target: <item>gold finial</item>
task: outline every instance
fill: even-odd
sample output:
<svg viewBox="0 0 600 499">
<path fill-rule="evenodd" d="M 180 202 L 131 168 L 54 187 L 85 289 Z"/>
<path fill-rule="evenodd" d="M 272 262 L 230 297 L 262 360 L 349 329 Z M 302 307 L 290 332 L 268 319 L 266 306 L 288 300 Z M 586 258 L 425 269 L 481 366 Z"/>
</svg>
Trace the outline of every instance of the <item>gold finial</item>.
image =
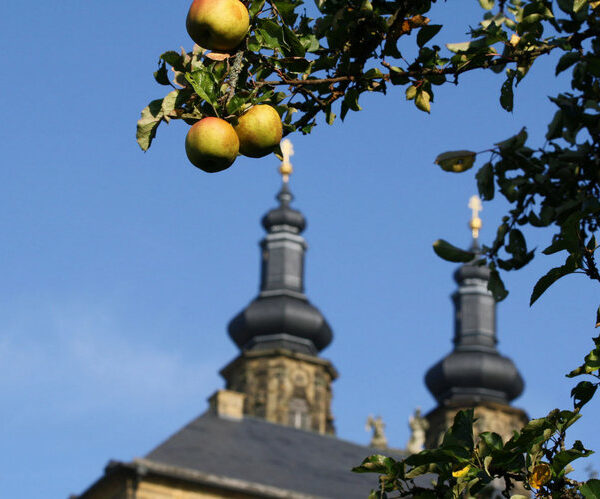
<svg viewBox="0 0 600 499">
<path fill-rule="evenodd" d="M 482 212 L 482 204 L 480 199 L 477 195 L 473 195 L 469 200 L 468 206 L 472 211 L 472 217 L 470 221 L 469 225 L 472 231 L 473 238 L 477 239 L 479 235 L 479 232 L 482 226 L 482 220 L 478 215 L 481 210 Z"/>
<path fill-rule="evenodd" d="M 290 161 L 290 157 L 294 155 L 294 150 L 292 142 L 288 139 L 285 139 L 281 142 L 280 147 L 282 152 L 283 160 L 279 168 L 279 171 L 282 176 L 284 182 L 288 183 L 289 177 L 293 171 L 292 165 Z"/>
</svg>

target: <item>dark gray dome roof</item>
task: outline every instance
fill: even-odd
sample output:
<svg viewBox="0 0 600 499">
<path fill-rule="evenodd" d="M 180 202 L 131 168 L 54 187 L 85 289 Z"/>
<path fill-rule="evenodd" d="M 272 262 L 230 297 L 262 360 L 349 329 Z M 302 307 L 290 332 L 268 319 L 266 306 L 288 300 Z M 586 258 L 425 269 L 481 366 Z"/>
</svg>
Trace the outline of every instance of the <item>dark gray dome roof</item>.
<svg viewBox="0 0 600 499">
<path fill-rule="evenodd" d="M 319 352 L 331 343 L 333 335 L 329 325 L 319 310 L 310 304 L 307 300 L 285 295 L 261 297 L 254 300 L 229 323 L 228 330 L 230 336 L 237 345 L 242 349 L 246 348 L 256 337 L 274 335 L 286 335 L 310 341 Z"/>
<path fill-rule="evenodd" d="M 523 391 L 524 383 L 512 360 L 495 352 L 465 351 L 454 351 L 430 368 L 426 374 L 425 381 L 429 390 L 439 403 L 446 401 L 466 401 L 470 402 L 483 400 L 507 403 L 519 396 Z"/>
<path fill-rule="evenodd" d="M 458 285 L 458 290 L 452 296 L 455 309 L 455 331 L 453 351 L 429 369 L 425 378 L 426 385 L 439 404 L 450 402 L 475 403 L 483 401 L 491 401 L 507 404 L 521 394 L 524 388 L 524 382 L 512 360 L 500 354 L 496 347 L 496 303 L 491 293 L 487 288 L 490 276 L 490 270 L 487 266 L 477 264 L 479 249 L 475 242 L 472 248 L 476 255 L 474 261 L 461 265 L 454 273 L 454 278 Z"/>
<path fill-rule="evenodd" d="M 487 266 L 483 265 L 476 265 L 471 263 L 460 266 L 454 273 L 454 278 L 458 285 L 463 284 L 466 279 L 480 279 L 488 281 L 490 276 L 490 270 Z"/>
<path fill-rule="evenodd" d="M 284 183 L 277 197 L 280 202 L 280 206 L 269 211 L 262 219 L 262 224 L 267 232 L 276 232 L 278 228 L 290 230 L 296 233 L 301 233 L 306 227 L 306 220 L 302 213 L 290 207 L 289 205 L 293 199 L 293 195 L 289 190 L 287 183 Z"/>
<path fill-rule="evenodd" d="M 283 348 L 314 355 L 330 344 L 333 336 L 331 328 L 320 311 L 309 302 L 304 292 L 304 261 L 306 242 L 300 234 L 306 226 L 306 220 L 300 212 L 290 207 L 293 197 L 285 180 L 276 198 L 279 202 L 279 206 L 270 210 L 261 221 L 268 234 L 261 242 L 262 256 L 261 282 L 259 295 L 244 309 L 231 320 L 228 327 L 229 335 L 240 349 L 246 350 L 250 349 Z"/>
</svg>

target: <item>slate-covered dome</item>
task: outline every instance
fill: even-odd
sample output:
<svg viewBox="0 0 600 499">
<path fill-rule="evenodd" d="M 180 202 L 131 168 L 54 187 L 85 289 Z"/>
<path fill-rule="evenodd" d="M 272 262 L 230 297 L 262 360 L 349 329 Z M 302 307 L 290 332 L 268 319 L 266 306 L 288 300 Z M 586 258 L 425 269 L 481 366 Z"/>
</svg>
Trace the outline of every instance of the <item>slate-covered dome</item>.
<svg viewBox="0 0 600 499">
<path fill-rule="evenodd" d="M 316 350 L 320 351 L 330 344 L 333 336 L 331 328 L 319 310 L 313 306 L 306 300 L 284 295 L 261 297 L 254 300 L 231 321 L 228 328 L 229 334 L 238 347 L 242 349 L 252 345 L 259 337 L 279 335 L 281 339 L 285 339 L 284 335 L 291 336 L 287 340 L 301 339 L 310 341 Z"/>
<path fill-rule="evenodd" d="M 251 303 L 233 318 L 228 327 L 229 334 L 238 347 L 242 350 L 280 347 L 313 355 L 330 344 L 333 336 L 331 328 L 319 310 L 309 302 L 304 292 L 304 256 L 307 246 L 304 238 L 300 234 L 306 226 L 306 220 L 300 212 L 290 207 L 293 197 L 285 180 L 276 198 L 279 202 L 279 206 L 269 211 L 262 219 L 262 224 L 268 234 L 261 242 L 262 261 L 260 293 Z"/>
<path fill-rule="evenodd" d="M 452 295 L 455 311 L 454 350 L 428 370 L 425 379 L 426 385 L 440 405 L 447 402 L 478 403 L 484 400 L 507 404 L 522 393 L 524 386 L 523 380 L 512 360 L 500 354 L 496 347 L 496 302 L 487 287 L 490 275 L 489 267 L 478 265 L 475 261 L 461 266 L 453 273 L 459 289 Z M 478 248 L 474 245 L 473 250 L 477 252 Z"/>
<path fill-rule="evenodd" d="M 427 387 L 439 403 L 446 401 L 455 402 L 469 402 L 492 401 L 502 403 L 507 403 L 518 397 L 522 393 L 524 386 L 523 380 L 512 360 L 497 353 L 472 351 L 454 351 L 428 370 L 425 380 Z"/>
<path fill-rule="evenodd" d="M 289 206 L 294 197 L 289 190 L 287 183 L 284 183 L 277 197 L 280 202 L 280 206 L 269 211 L 262 219 L 262 224 L 267 232 L 271 232 L 279 230 L 290 230 L 296 233 L 301 233 L 306 227 L 306 220 L 300 211 L 294 209 Z"/>
</svg>

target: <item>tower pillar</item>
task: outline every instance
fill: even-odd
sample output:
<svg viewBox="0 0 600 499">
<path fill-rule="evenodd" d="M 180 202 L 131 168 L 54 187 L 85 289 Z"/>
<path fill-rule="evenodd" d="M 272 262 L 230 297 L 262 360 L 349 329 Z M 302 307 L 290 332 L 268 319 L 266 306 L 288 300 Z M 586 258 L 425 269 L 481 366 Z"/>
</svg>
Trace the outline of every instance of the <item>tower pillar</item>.
<svg viewBox="0 0 600 499">
<path fill-rule="evenodd" d="M 284 161 L 280 169 L 283 176 L 282 186 L 276 197 L 280 205 L 270 211 L 262 218 L 262 224 L 267 233 L 261 242 L 261 274 L 259 294 L 252 302 L 233 318 L 228 327 L 229 334 L 240 350 L 240 354 L 221 370 L 227 389 L 245 394 L 244 414 L 272 422 L 325 434 L 334 434 L 333 416 L 331 412 L 332 384 L 338 373 L 328 360 L 321 358 L 319 354 L 332 340 L 331 328 L 319 310 L 310 303 L 304 292 L 304 264 L 307 245 L 301 234 L 307 225 L 302 213 L 290 207 L 293 197 L 288 184 L 292 170 L 289 158 L 292 152 L 291 143 L 283 141 Z"/>
</svg>

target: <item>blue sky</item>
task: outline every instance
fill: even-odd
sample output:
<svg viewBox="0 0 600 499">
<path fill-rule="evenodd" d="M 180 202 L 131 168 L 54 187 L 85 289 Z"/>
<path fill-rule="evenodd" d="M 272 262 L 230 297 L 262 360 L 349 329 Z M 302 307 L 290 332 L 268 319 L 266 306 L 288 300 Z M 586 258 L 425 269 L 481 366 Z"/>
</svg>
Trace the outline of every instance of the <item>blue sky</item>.
<svg viewBox="0 0 600 499">
<path fill-rule="evenodd" d="M 4 161 L 0 173 L 0 387 L 4 408 L 1 420 L 0 495 L 8 497 L 63 497 L 83 490 L 98 477 L 109 459 L 127 460 L 144 454 L 206 408 L 206 398 L 224 385 L 216 372 L 237 354 L 226 333 L 226 323 L 258 292 L 260 217 L 272 206 L 279 183 L 277 158 L 239 159 L 232 168 L 218 175 L 207 175 L 187 164 L 183 144 L 187 126 L 178 122 L 162 128 L 150 152 L 142 154 L 135 141 L 135 123 L 143 106 L 165 92 L 152 78 L 158 56 L 167 49 L 192 48 L 183 25 L 189 2 L 107 1 L 94 3 L 65 0 L 60 2 L 8 3 L 0 20 L 4 75 L 0 83 L 4 118 L 0 123 Z M 501 77 L 483 74 L 464 75 L 460 86 L 438 89 L 430 117 L 405 102 L 402 88 L 361 101 L 364 111 L 349 115 L 344 124 L 320 125 L 311 136 L 291 135 L 296 151 L 291 185 L 296 205 L 308 217 L 307 294 L 331 322 L 336 338 L 323 355 L 332 360 L 342 375 L 334 387 L 334 410 L 339 437 L 367 444 L 364 422 L 369 414 L 382 414 L 392 446 L 403 447 L 408 439 L 408 416 L 418 405 L 428 412 L 435 404 L 423 384 L 423 372 L 451 349 L 453 265 L 436 258 L 430 244 L 440 237 L 465 246 L 470 242 L 467 201 L 475 193 L 474 172 L 451 176 L 431 163 L 438 153 L 453 149 L 482 150 L 527 126 L 534 144 L 540 144 L 553 109 L 546 96 L 568 86 L 568 78 L 554 79 L 551 61 L 536 66 L 517 91 L 514 114 L 501 111 L 498 102 Z M 499 307 L 499 350 L 512 357 L 526 380 L 526 392 L 514 403 L 535 418 L 555 407 L 568 407 L 571 382 L 563 377 L 590 350 L 598 290 L 581 277 L 566 277 L 529 309 L 529 293 L 537 278 L 558 261 L 542 255 L 523 271 L 506 277 L 511 294 Z M 464 41 L 466 26 L 479 20 L 478 2 L 441 3 L 433 22 L 451 22 L 439 36 L 440 41 Z M 597 400 L 591 403 L 572 433 L 590 448 L 600 448 L 595 422 L 600 406 Z M 490 241 L 505 207 L 500 199 L 484 205 L 482 241 Z M 549 243 L 549 232 L 531 232 L 532 244 L 542 248 Z"/>
</svg>

